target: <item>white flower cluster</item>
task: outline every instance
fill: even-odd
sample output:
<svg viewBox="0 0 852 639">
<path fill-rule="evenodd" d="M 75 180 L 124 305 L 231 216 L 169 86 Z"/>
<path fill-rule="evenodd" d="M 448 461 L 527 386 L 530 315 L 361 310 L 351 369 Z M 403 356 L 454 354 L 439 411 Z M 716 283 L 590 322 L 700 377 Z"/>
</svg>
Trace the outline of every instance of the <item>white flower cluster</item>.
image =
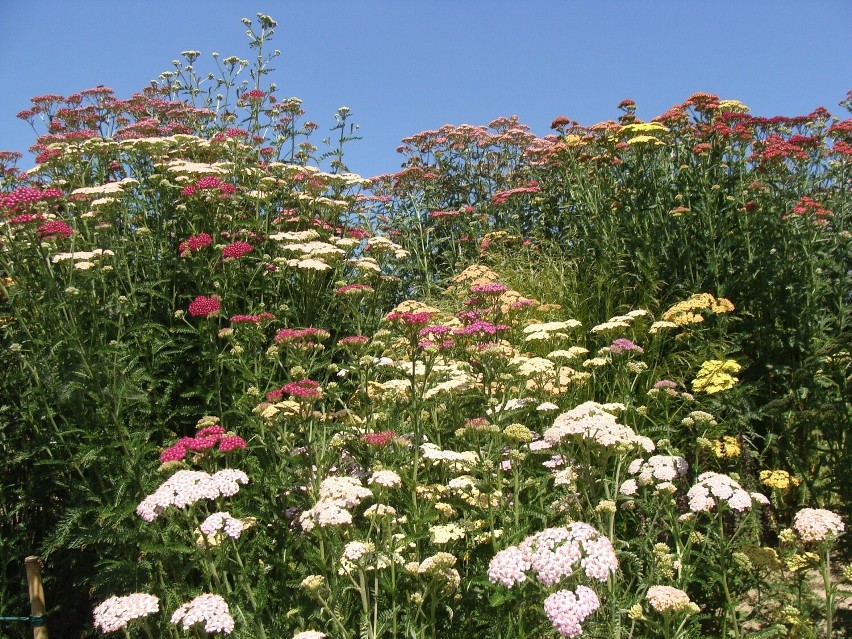
<svg viewBox="0 0 852 639">
<path fill-rule="evenodd" d="M 157 613 L 159 609 L 159 599 L 155 596 L 143 593 L 136 593 L 121 597 L 117 596 L 111 597 L 94 608 L 94 626 L 105 633 L 113 632 L 126 628 L 129 621 Z"/>
<path fill-rule="evenodd" d="M 205 632 L 210 633 L 231 633 L 234 628 L 234 621 L 230 614 L 228 605 L 220 595 L 205 594 L 199 596 L 178 608 L 172 616 L 171 623 L 182 625 L 184 630 L 190 630 L 194 625 L 203 623 Z"/>
<path fill-rule="evenodd" d="M 804 508 L 795 515 L 793 528 L 803 542 L 820 542 L 834 539 L 841 535 L 845 529 L 843 521 L 836 513 L 823 509 Z"/>
<path fill-rule="evenodd" d="M 146 521 L 152 522 L 169 506 L 183 508 L 203 499 L 215 499 L 221 496 L 231 496 L 239 492 L 239 484 L 246 484 L 249 478 L 243 471 L 235 469 L 224 469 L 211 475 L 202 471 L 180 470 L 170 477 L 152 494 L 146 497 L 136 508 L 136 513 Z"/>
<path fill-rule="evenodd" d="M 221 530 L 226 535 L 234 539 L 238 539 L 245 528 L 243 521 L 233 517 L 227 512 L 217 512 L 207 517 L 203 523 L 199 527 L 202 533 L 208 537 L 213 537 Z"/>
<path fill-rule="evenodd" d="M 445 463 L 449 466 L 457 470 L 468 470 L 477 464 L 479 460 L 477 453 L 473 451 L 467 451 L 459 452 L 448 450 L 443 450 L 434 444 L 430 443 L 421 445 L 421 450 L 423 459 L 433 462 Z"/>
<path fill-rule="evenodd" d="M 679 456 L 653 455 L 648 460 L 636 459 L 628 466 L 628 474 L 635 476 L 635 479 L 628 479 L 619 487 L 622 495 L 632 495 L 636 493 L 639 486 L 644 486 L 655 483 L 655 488 L 659 491 L 675 491 L 673 481 L 684 476 L 688 468 L 686 460 Z"/>
<path fill-rule="evenodd" d="M 317 502 L 311 509 L 307 510 L 300 515 L 300 522 L 304 530 L 311 531 L 317 524 L 321 527 L 343 525 L 352 523 L 352 516 L 349 510 L 360 504 L 365 499 L 372 496 L 372 492 L 361 484 L 357 479 L 345 476 L 341 477 L 332 476 L 325 479 L 321 484 Z"/>
<path fill-rule="evenodd" d="M 367 483 L 371 485 L 374 484 L 387 488 L 397 487 L 401 485 L 401 478 L 396 472 L 389 470 L 380 470 L 372 473 Z"/>
<path fill-rule="evenodd" d="M 738 512 L 742 512 L 751 508 L 754 502 L 765 505 L 769 503 L 768 499 L 760 493 L 749 493 L 742 488 L 739 483 L 726 475 L 713 472 L 705 472 L 698 477 L 698 482 L 688 491 L 687 496 L 690 510 L 695 513 L 711 511 L 719 503 L 725 503 L 732 509 Z"/>
<path fill-rule="evenodd" d="M 605 410 L 605 406 L 593 401 L 584 403 L 569 411 L 557 416 L 552 427 L 546 430 L 543 436 L 545 440 L 552 445 L 557 445 L 567 436 L 578 435 L 584 439 L 591 440 L 604 447 L 639 448 L 651 453 L 655 447 L 653 443 L 649 438 L 637 434 L 628 426 L 618 423 L 615 416 Z"/>
<path fill-rule="evenodd" d="M 367 244 L 367 249 L 375 253 L 385 252 L 385 251 L 393 253 L 394 257 L 397 259 L 404 259 L 408 257 L 410 253 L 397 244 L 385 237 L 376 235 L 368 239 Z"/>
</svg>

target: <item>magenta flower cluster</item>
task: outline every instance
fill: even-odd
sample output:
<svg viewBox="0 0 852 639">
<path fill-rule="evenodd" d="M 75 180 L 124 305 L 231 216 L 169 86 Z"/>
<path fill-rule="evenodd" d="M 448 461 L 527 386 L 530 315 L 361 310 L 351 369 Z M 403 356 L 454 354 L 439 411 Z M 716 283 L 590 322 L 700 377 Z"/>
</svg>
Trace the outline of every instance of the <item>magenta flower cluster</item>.
<svg viewBox="0 0 852 639">
<path fill-rule="evenodd" d="M 224 428 L 218 424 L 201 428 L 194 437 L 184 437 L 180 439 L 172 446 L 162 452 L 160 458 L 161 463 L 183 460 L 189 452 L 200 453 L 212 449 L 218 445 L 219 452 L 227 452 L 246 447 L 246 443 L 244 439 L 236 435 L 228 435 Z"/>
</svg>

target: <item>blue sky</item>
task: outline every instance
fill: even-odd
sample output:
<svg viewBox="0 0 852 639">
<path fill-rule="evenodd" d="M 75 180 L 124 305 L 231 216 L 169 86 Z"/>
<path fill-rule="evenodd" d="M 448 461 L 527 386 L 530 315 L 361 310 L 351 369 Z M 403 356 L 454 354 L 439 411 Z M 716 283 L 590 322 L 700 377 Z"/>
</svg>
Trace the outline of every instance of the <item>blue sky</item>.
<svg viewBox="0 0 852 639">
<path fill-rule="evenodd" d="M 551 120 L 561 114 L 587 125 L 618 116 L 615 105 L 626 97 L 637 101 L 639 118 L 650 119 L 697 91 L 717 93 L 723 98 L 742 100 L 757 115 L 798 115 L 821 105 L 842 116 L 838 103 L 852 86 L 852 0 L 717 0 L 704 2 L 681 0 L 562 0 L 288 0 L 255 2 L 207 0 L 0 0 L 0 57 L 4 62 L 4 87 L 0 94 L 0 149 L 26 151 L 35 135 L 15 114 L 29 105 L 29 97 L 46 93 L 68 94 L 101 84 L 114 88 L 119 98 L 128 97 L 168 68 L 182 49 L 250 57 L 241 19 L 263 11 L 279 22 L 273 46 L 283 51 L 272 78 L 279 86 L 278 96 L 300 96 L 308 117 L 322 125 L 321 133 L 333 124 L 333 112 L 341 105 L 350 107 L 364 140 L 353 144 L 345 158 L 351 170 L 368 176 L 397 170 L 402 159 L 395 151 L 402 137 L 449 123 L 486 124 L 498 116 L 517 115 L 539 135 L 548 134 Z"/>
</svg>

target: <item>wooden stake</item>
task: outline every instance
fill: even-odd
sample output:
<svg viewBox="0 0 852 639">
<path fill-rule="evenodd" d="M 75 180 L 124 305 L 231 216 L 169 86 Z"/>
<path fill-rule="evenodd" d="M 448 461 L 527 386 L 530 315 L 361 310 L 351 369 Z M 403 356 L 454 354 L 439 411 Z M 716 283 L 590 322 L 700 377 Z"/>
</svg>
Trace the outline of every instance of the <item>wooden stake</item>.
<svg viewBox="0 0 852 639">
<path fill-rule="evenodd" d="M 44 619 L 46 609 L 43 585 L 41 577 L 41 573 L 40 558 L 33 556 L 29 556 L 24 559 L 27 578 L 31 612 L 31 616 L 37 619 Z M 33 624 L 33 639 L 48 639 L 48 635 L 46 623 Z"/>
</svg>

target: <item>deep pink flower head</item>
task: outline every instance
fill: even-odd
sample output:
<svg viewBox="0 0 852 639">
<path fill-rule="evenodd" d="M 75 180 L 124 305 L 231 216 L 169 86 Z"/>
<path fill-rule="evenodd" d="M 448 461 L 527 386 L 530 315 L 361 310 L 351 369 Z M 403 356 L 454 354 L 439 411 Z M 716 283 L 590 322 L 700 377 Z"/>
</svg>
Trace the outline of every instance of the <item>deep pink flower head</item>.
<svg viewBox="0 0 852 639">
<path fill-rule="evenodd" d="M 222 250 L 222 256 L 226 259 L 237 259 L 253 250 L 253 246 L 247 242 L 237 241 L 225 246 Z"/>
<path fill-rule="evenodd" d="M 48 221 L 39 226 L 37 230 L 38 237 L 42 239 L 67 238 L 73 233 L 73 228 L 63 221 Z"/>
<path fill-rule="evenodd" d="M 188 308 L 190 315 L 194 317 L 206 317 L 215 316 L 221 308 L 221 305 L 219 301 L 211 297 L 201 296 L 197 296 L 190 304 Z"/>
<path fill-rule="evenodd" d="M 290 395 L 298 399 L 319 399 L 322 395 L 319 383 L 308 379 L 303 379 L 298 381 L 289 383 L 284 385 L 281 390 L 285 393 Z"/>
<path fill-rule="evenodd" d="M 235 435 L 228 435 L 222 437 L 219 441 L 219 452 L 229 452 L 238 449 L 242 449 L 246 448 L 246 443 L 243 438 Z"/>
<path fill-rule="evenodd" d="M 470 288 L 470 292 L 473 294 L 494 295 L 499 295 L 507 291 L 508 287 L 501 283 L 492 282 L 494 283 L 488 283 L 475 285 Z"/>
<path fill-rule="evenodd" d="M 202 234 L 192 235 L 179 245 L 179 253 L 183 254 L 187 252 L 195 251 L 212 243 L 212 237 L 207 233 L 200 233 Z"/>
<path fill-rule="evenodd" d="M 404 325 L 411 326 L 424 326 L 428 324 L 433 314 L 429 312 L 421 312 L 417 313 L 407 312 L 393 312 L 386 316 L 387 321 L 396 322 Z"/>
<path fill-rule="evenodd" d="M 338 346 L 345 347 L 356 347 L 365 345 L 369 340 L 368 336 L 360 335 L 353 335 L 342 338 L 337 342 Z"/>
</svg>

